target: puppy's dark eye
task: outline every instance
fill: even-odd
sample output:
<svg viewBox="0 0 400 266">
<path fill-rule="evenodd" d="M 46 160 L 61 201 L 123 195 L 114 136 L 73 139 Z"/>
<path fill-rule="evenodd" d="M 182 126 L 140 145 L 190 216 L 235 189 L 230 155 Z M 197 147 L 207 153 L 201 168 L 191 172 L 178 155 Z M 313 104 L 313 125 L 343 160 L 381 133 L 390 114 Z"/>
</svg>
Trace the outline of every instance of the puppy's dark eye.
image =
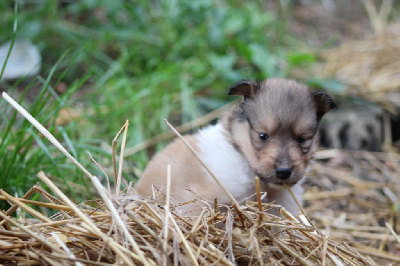
<svg viewBox="0 0 400 266">
<path fill-rule="evenodd" d="M 299 145 L 304 145 L 305 143 L 305 139 L 300 137 L 296 139 L 298 140 L 297 141 Z"/>
<path fill-rule="evenodd" d="M 264 133 L 260 133 L 259 136 L 260 139 L 266 141 L 270 138 L 269 137 L 268 135 Z"/>
</svg>

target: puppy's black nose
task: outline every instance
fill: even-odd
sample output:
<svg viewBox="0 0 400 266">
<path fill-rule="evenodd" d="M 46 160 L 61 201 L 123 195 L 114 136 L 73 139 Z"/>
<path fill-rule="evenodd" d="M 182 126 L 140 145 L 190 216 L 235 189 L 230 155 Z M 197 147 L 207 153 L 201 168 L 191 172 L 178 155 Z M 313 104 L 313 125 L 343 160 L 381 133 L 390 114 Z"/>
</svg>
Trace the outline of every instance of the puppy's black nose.
<svg viewBox="0 0 400 266">
<path fill-rule="evenodd" d="M 286 180 L 287 179 L 291 176 L 292 170 L 292 168 L 276 168 L 275 172 L 276 176 L 277 177 L 282 180 Z"/>
</svg>

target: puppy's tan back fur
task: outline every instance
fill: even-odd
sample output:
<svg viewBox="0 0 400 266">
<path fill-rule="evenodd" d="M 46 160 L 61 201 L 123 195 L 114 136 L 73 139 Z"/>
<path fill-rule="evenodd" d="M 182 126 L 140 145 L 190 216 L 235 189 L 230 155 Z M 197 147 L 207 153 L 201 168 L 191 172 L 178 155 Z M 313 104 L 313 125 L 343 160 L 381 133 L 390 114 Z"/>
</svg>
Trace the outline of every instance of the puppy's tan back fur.
<svg viewBox="0 0 400 266">
<path fill-rule="evenodd" d="M 286 190 L 277 189 L 276 185 L 291 185 L 297 196 L 301 198 L 302 190 L 299 182 L 305 174 L 309 163 L 318 145 L 318 124 L 323 115 L 331 109 L 336 108 L 336 104 L 330 96 L 321 92 L 311 93 L 307 87 L 292 80 L 273 78 L 260 83 L 249 81 L 238 82 L 230 88 L 229 95 L 242 95 L 243 99 L 224 115 L 217 125 L 208 127 L 196 134 L 185 137 L 211 169 L 237 200 L 243 200 L 255 193 L 254 176 L 258 175 L 261 179 L 263 191 L 268 192 L 267 201 L 273 200 L 295 213 L 299 212 L 293 200 Z M 211 202 L 217 197 L 220 203 L 230 204 L 229 199 L 210 177 L 197 160 L 184 145 L 181 141 L 175 140 L 163 151 L 158 154 L 152 159 L 135 188 L 138 193 L 145 196 L 152 195 L 152 185 L 160 189 L 166 185 L 167 165 L 171 164 L 172 174 L 171 196 L 177 201 L 187 201 L 198 197 Z"/>
<path fill-rule="evenodd" d="M 153 186 L 158 189 L 162 189 L 166 187 L 167 173 L 167 166 L 171 165 L 171 197 L 177 202 L 183 202 L 198 198 L 206 200 L 213 200 L 215 193 L 224 194 L 220 187 L 214 186 L 215 190 L 206 189 L 210 183 L 205 170 L 198 160 L 188 149 L 182 141 L 176 139 L 171 143 L 161 152 L 155 155 L 150 162 L 135 187 L 137 193 L 144 196 L 150 196 L 153 192 Z M 198 134 L 185 136 L 186 141 L 198 152 Z M 188 205 L 192 208 L 194 205 Z"/>
</svg>

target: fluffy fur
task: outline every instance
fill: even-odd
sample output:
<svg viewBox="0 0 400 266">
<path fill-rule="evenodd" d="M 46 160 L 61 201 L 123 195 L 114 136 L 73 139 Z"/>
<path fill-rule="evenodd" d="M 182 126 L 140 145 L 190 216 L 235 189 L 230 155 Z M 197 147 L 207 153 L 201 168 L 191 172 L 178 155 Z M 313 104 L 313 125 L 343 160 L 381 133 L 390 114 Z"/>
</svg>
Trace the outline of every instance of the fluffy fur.
<svg viewBox="0 0 400 266">
<path fill-rule="evenodd" d="M 300 184 L 318 144 L 318 136 L 317 131 L 320 120 L 325 113 L 337 106 L 330 96 L 322 92 L 311 93 L 307 87 L 292 80 L 278 79 L 268 79 L 261 83 L 249 81 L 244 81 L 234 84 L 228 92 L 232 95 L 242 95 L 243 99 L 222 117 L 216 125 L 207 127 L 196 134 L 185 137 L 212 171 L 227 188 L 237 201 L 241 201 L 255 194 L 254 176 L 259 175 L 262 185 L 262 191 L 267 192 L 266 202 L 274 201 L 283 206 L 295 215 L 299 213 L 297 205 L 287 190 L 278 187 L 284 184 L 289 186 L 300 201 L 303 190 Z M 135 188 L 138 193 L 145 196 L 151 195 L 153 185 L 159 189 L 165 187 L 167 165 L 170 164 L 172 169 L 172 179 L 171 190 L 172 196 L 177 202 L 188 201 L 198 197 L 210 203 L 217 197 L 219 203 L 230 204 L 229 199 L 180 140 L 175 140 L 152 159 Z M 185 206 L 187 210 L 196 208 L 195 204 Z"/>
</svg>

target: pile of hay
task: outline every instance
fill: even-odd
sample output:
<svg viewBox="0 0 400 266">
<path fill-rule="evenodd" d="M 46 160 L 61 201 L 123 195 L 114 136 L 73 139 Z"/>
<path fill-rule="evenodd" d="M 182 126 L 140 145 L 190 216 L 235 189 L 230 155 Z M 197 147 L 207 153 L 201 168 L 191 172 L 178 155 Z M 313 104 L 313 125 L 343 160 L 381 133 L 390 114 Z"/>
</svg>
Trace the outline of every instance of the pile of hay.
<svg viewBox="0 0 400 266">
<path fill-rule="evenodd" d="M 371 1 L 365 1 L 364 3 L 372 25 L 375 32 L 374 36 L 368 39 L 357 41 L 349 41 L 323 54 L 325 61 L 324 72 L 326 76 L 333 77 L 341 81 L 348 86 L 345 93 L 351 95 L 357 95 L 365 99 L 379 103 L 388 110 L 395 113 L 396 109 L 400 108 L 400 20 L 389 24 L 388 19 L 391 9 L 392 1 L 383 1 L 381 9 L 378 11 Z"/>
<path fill-rule="evenodd" d="M 5 212 L 0 212 L 0 264 L 16 263 L 24 265 L 47 264 L 74 264 L 102 265 L 118 263 L 130 265 L 137 264 L 180 264 L 189 265 L 217 263 L 226 265 L 239 264 L 316 265 L 377 265 L 393 263 L 400 263 L 400 241 L 394 230 L 400 229 L 399 198 L 398 174 L 392 169 L 400 163 L 399 155 L 387 159 L 385 154 L 374 154 L 352 153 L 338 156 L 344 159 L 340 162 L 315 162 L 306 185 L 307 189 L 305 196 L 307 206 L 306 211 L 311 221 L 303 214 L 298 220 L 279 206 L 269 203 L 247 202 L 238 209 L 225 206 L 205 207 L 199 216 L 181 216 L 178 206 L 161 191 L 157 192 L 152 199 L 138 200 L 128 194 L 112 197 L 108 192 L 106 200 L 90 201 L 75 205 L 41 172 L 37 176 L 51 188 L 60 199 L 53 197 L 37 184 L 21 198 L 16 198 L 1 190 L 2 199 L 6 199 L 14 206 Z M 31 208 L 27 204 L 60 211 L 56 216 L 47 217 Z M 369 169 L 364 175 L 364 179 L 357 178 L 358 167 Z M 38 192 L 42 200 L 34 201 L 28 200 Z M 270 213 L 273 209 L 280 209 L 281 218 Z M 11 217 L 18 207 L 20 211 L 18 219 Z M 381 168 L 382 161 L 391 165 Z M 220 207 L 228 208 L 227 212 L 221 212 Z M 378 169 L 386 174 L 374 173 Z M 384 179 L 374 180 L 381 175 Z M 33 218 L 26 218 L 28 212 Z"/>
<path fill-rule="evenodd" d="M 129 196 L 111 197 L 107 199 L 112 203 L 113 211 L 104 201 L 88 202 L 76 206 L 68 201 L 59 200 L 51 196 L 37 184 L 21 199 L 15 198 L 1 190 L 1 194 L 14 206 L 9 210 L 1 215 L 0 244 L 0 263 L 37 264 L 51 264 L 60 263 L 67 264 L 78 263 L 102 265 L 117 263 L 130 265 L 137 264 L 176 264 L 191 265 L 216 263 L 225 265 L 240 264 L 252 264 L 311 265 L 328 263 L 334 265 L 371 265 L 375 263 L 346 244 L 333 241 L 328 234 L 320 232 L 316 227 L 309 225 L 305 218 L 304 222 L 298 221 L 282 208 L 283 217 L 276 217 L 267 211 L 279 207 L 272 204 L 261 204 L 261 212 L 257 203 L 248 202 L 239 210 L 228 208 L 228 212 L 220 213 L 219 208 L 205 207 L 199 216 L 183 217 L 179 215 L 179 206 L 171 205 L 170 210 L 161 191 L 154 200 L 134 200 Z M 29 207 L 26 203 L 34 204 L 47 208 L 59 210 L 58 214 L 53 217 L 47 217 Z M 66 198 L 43 173 L 39 173 L 39 178 L 52 188 L 54 193 L 59 195 L 61 199 Z M 22 214 L 18 220 L 10 217 L 18 206 L 23 213 L 29 213 L 35 219 L 27 219 Z M 38 192 L 48 203 L 30 201 L 26 199 Z"/>
<path fill-rule="evenodd" d="M 400 239 L 396 232 L 400 232 L 400 155 L 396 153 L 373 153 L 365 151 L 347 151 L 330 150 L 317 153 L 317 158 L 323 159 L 315 162 L 304 185 L 306 190 L 304 197 L 305 201 L 305 210 L 315 225 L 323 232 L 327 231 L 333 240 L 346 243 L 364 255 L 373 256 L 378 265 L 387 265 L 391 263 L 400 264 Z"/>
</svg>

